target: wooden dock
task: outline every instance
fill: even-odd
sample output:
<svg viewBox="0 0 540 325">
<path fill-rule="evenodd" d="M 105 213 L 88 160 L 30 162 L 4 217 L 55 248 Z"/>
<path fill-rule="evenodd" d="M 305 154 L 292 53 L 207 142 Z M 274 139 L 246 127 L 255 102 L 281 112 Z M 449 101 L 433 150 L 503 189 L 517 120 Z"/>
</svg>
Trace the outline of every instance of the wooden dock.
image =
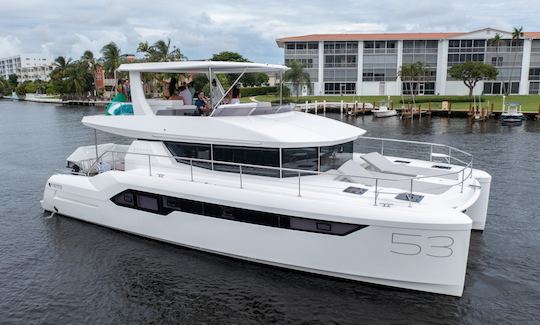
<svg viewBox="0 0 540 325">
<path fill-rule="evenodd" d="M 345 114 L 354 116 L 359 115 L 363 115 L 370 114 L 374 106 L 370 103 L 359 103 L 358 101 L 352 102 L 346 102 L 342 100 L 338 102 L 329 102 L 325 101 L 319 102 L 318 101 L 310 102 L 306 101 L 305 103 L 299 104 L 296 105 L 296 110 L 305 112 L 309 113 L 313 113 L 317 115 L 321 113 L 326 115 L 326 112 L 340 112 L 341 115 Z"/>
<path fill-rule="evenodd" d="M 454 117 L 461 118 L 470 118 L 476 121 L 486 121 L 492 118 L 498 118 L 502 112 L 494 111 L 493 104 L 489 106 L 469 105 L 469 109 L 452 109 L 452 104 L 448 105 L 447 109 L 437 108 L 433 108 L 432 103 L 422 103 L 414 107 L 410 104 L 397 108 L 390 107 L 397 111 L 399 117 L 403 119 L 420 118 L 424 116 Z M 341 101 L 337 102 L 316 101 L 312 102 L 307 101 L 304 103 L 296 104 L 296 110 L 316 114 L 325 114 L 328 112 L 344 114 L 352 116 L 371 114 L 371 110 L 377 107 L 370 103 L 350 102 Z M 521 112 L 529 119 L 536 120 L 540 120 L 540 104 L 537 112 Z"/>
</svg>

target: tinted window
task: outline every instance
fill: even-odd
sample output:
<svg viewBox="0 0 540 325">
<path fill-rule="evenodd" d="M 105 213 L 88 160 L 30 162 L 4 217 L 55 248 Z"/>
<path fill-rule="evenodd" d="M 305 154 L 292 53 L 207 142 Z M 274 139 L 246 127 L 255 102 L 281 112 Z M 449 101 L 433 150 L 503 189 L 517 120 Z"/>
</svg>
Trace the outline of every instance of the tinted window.
<svg viewBox="0 0 540 325">
<path fill-rule="evenodd" d="M 279 149 L 275 148 L 267 148 L 245 147 L 213 145 L 214 160 L 228 162 L 274 167 L 279 167 Z M 279 170 L 251 167 L 244 166 L 242 169 L 242 173 L 266 176 L 279 177 Z M 215 163 L 213 168 L 216 170 L 231 172 L 239 172 L 239 167 L 230 165 Z"/>
<path fill-rule="evenodd" d="M 157 197 L 140 194 L 136 194 L 137 200 L 137 205 L 140 209 L 154 211 L 158 211 L 159 207 L 158 205 L 158 201 Z"/>
<path fill-rule="evenodd" d="M 130 206 L 132 207 L 135 206 L 134 194 L 130 192 L 124 192 L 114 197 L 114 202 L 119 205 Z"/>
<path fill-rule="evenodd" d="M 131 190 L 127 190 L 112 197 L 111 201 L 118 205 L 151 212 L 163 215 L 167 215 L 175 210 L 198 215 L 266 226 L 295 230 L 304 231 L 343 236 L 368 226 L 363 225 L 351 224 L 331 221 L 289 216 L 273 213 L 246 209 L 204 202 L 178 198 Z M 131 199 L 131 204 L 122 204 L 125 202 L 130 202 Z M 136 198 L 136 202 L 132 201 Z"/>
<path fill-rule="evenodd" d="M 318 150 L 317 146 L 312 148 L 288 148 L 282 149 L 282 167 L 284 168 L 297 169 L 311 171 L 318 171 Z M 298 176 L 298 173 L 292 172 L 283 171 L 283 177 Z M 314 173 L 309 173 L 305 175 L 310 175 Z"/>
<path fill-rule="evenodd" d="M 162 198 L 164 207 L 188 213 L 196 214 L 201 215 L 203 210 L 202 209 L 202 203 L 197 201 L 182 199 L 171 197 L 163 196 Z"/>
<path fill-rule="evenodd" d="M 210 151 L 211 153 L 211 145 L 207 144 L 185 143 L 173 142 L 165 142 L 165 144 L 171 153 L 173 155 L 177 157 L 184 157 L 201 159 L 210 160 L 211 158 Z M 193 165 L 205 168 L 211 168 L 210 163 L 202 162 L 195 162 L 194 160 Z M 178 162 L 189 164 L 190 162 L 189 160 L 181 159 L 177 159 Z"/>
<path fill-rule="evenodd" d="M 342 165 L 349 160 L 353 158 L 353 141 L 346 143 L 332 146 L 320 147 L 320 171 L 323 172 L 327 171 L 331 169 L 338 169 Z"/>
</svg>

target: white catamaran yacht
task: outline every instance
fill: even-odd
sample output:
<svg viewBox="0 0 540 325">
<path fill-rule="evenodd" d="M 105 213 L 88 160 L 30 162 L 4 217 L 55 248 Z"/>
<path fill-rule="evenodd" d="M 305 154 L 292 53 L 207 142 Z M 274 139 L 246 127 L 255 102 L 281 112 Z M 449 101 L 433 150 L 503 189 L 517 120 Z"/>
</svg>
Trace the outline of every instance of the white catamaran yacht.
<svg viewBox="0 0 540 325">
<path fill-rule="evenodd" d="M 264 103 L 213 105 L 211 116 L 192 116 L 193 107 L 178 101 L 145 100 L 140 73 L 205 73 L 210 81 L 220 74 L 238 74 L 261 72 L 281 74 L 289 68 L 284 66 L 252 63 L 189 61 L 178 62 L 123 64 L 119 70 L 128 72 L 131 84 L 133 115 L 85 116 L 81 122 L 89 128 L 134 139 L 130 145 L 102 144 L 78 148 L 68 159 L 69 171 L 56 173 L 47 180 L 41 204 L 44 210 L 130 233 L 204 251 L 260 263 L 319 274 L 397 287 L 458 296 L 463 293 L 471 229 L 484 229 L 490 189 L 491 176 L 472 167 L 472 155 L 453 147 L 439 144 L 364 137 L 365 130 L 332 119 L 296 111 L 293 106 Z"/>
</svg>

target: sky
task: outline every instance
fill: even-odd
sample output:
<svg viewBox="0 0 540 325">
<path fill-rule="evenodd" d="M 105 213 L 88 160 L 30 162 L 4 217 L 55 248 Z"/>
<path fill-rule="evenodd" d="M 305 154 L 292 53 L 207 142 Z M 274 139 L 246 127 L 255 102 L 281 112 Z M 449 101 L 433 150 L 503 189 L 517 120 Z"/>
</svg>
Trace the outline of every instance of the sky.
<svg viewBox="0 0 540 325">
<path fill-rule="evenodd" d="M 101 47 L 112 40 L 121 47 L 123 53 L 137 54 L 136 49 L 139 42 L 170 38 L 172 44 L 181 49 L 182 53 L 190 59 L 206 59 L 221 51 L 231 51 L 238 52 L 251 61 L 269 63 L 283 63 L 283 51 L 277 47 L 275 39 L 288 36 L 325 33 L 430 32 L 464 32 L 490 27 L 509 31 L 514 26 L 523 26 L 525 31 L 540 31 L 540 6 L 537 0 L 488 0 L 454 0 L 450 1 L 432 0 L 387 0 L 369 1 L 327 0 L 261 1 L 247 0 L 211 1 L 112 0 L 77 0 L 2 0 L 0 7 L 0 57 L 25 53 L 39 53 L 53 58 L 60 55 L 77 59 L 86 50 L 91 50 L 98 58 Z"/>
</svg>

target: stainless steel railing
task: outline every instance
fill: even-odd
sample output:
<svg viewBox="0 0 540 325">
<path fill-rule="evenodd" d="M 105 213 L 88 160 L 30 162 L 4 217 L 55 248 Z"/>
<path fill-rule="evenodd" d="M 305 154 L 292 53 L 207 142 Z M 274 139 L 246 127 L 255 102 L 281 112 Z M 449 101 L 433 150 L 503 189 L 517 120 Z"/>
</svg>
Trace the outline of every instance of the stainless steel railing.
<svg viewBox="0 0 540 325">
<path fill-rule="evenodd" d="M 289 177 L 283 177 L 284 172 L 289 173 L 293 173 L 297 175 L 297 195 L 302 197 L 302 176 L 319 175 L 324 174 L 344 178 L 364 179 L 374 181 L 374 205 L 377 205 L 377 201 L 380 194 L 390 194 L 379 188 L 392 187 L 390 186 L 380 186 L 380 181 L 391 182 L 396 182 L 409 181 L 410 185 L 408 193 L 409 201 L 409 206 L 412 206 L 412 200 L 414 189 L 414 182 L 430 178 L 440 178 L 445 176 L 456 175 L 458 182 L 449 186 L 461 186 L 460 191 L 463 194 L 465 181 L 472 177 L 473 162 L 472 155 L 459 149 L 445 145 L 432 143 L 413 141 L 379 138 L 367 137 L 362 137 L 365 139 L 380 141 L 380 153 L 384 154 L 386 143 L 387 151 L 389 143 L 406 143 L 418 145 L 429 146 L 430 150 L 430 161 L 432 161 L 434 148 L 443 148 L 446 153 L 442 156 L 437 156 L 438 158 L 442 157 L 448 161 L 448 163 L 455 162 L 463 167 L 458 170 L 446 173 L 442 173 L 435 176 L 422 176 L 395 178 L 373 177 L 335 173 L 276 167 L 222 161 L 211 159 L 205 159 L 167 155 L 163 155 L 120 151 L 105 151 L 95 160 L 90 167 L 83 175 L 87 176 L 91 176 L 99 173 L 98 164 L 104 161 L 105 157 L 110 153 L 112 160 L 112 170 L 117 170 L 117 161 L 121 156 L 123 161 L 126 155 L 142 156 L 148 158 L 148 172 L 149 176 L 153 176 L 152 158 L 161 158 L 174 159 L 176 162 L 185 163 L 189 162 L 190 169 L 189 174 L 190 181 L 195 182 L 193 166 L 194 168 L 194 163 L 206 163 L 212 165 L 212 171 L 224 172 L 226 171 L 214 170 L 213 166 L 220 165 L 232 166 L 238 168 L 239 182 L 239 188 L 243 189 L 245 181 L 243 175 L 252 173 L 245 171 L 253 168 L 279 172 L 279 179 L 292 179 Z M 470 158 L 470 160 L 462 159 L 455 156 L 456 152 Z M 314 185 L 304 183 L 304 186 L 312 186 Z M 274 177 L 268 177 L 268 179 L 274 181 Z M 327 187 L 329 186 L 316 185 L 322 187 Z"/>
</svg>

